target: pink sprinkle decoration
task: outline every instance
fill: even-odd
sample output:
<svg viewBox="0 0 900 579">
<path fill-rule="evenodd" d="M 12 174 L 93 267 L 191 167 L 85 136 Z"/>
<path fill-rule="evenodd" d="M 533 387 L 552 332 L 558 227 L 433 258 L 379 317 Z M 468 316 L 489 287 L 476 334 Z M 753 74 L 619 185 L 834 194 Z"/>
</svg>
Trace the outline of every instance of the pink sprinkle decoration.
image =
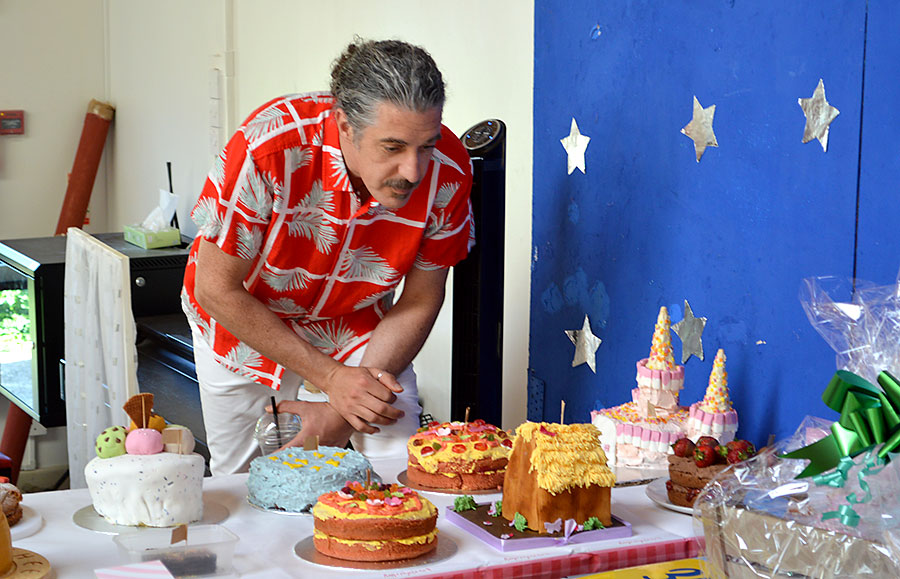
<svg viewBox="0 0 900 579">
<path fill-rule="evenodd" d="M 542 425 L 540 428 L 540 432 L 543 434 L 550 436 L 556 436 L 556 433 L 552 432 L 548 430 Z"/>
<path fill-rule="evenodd" d="M 492 522 L 490 521 L 485 520 L 484 522 L 483 520 L 483 525 L 486 526 L 491 526 L 492 524 Z"/>
<path fill-rule="evenodd" d="M 450 428 L 444 427 L 437 429 L 436 434 L 440 436 L 449 436 L 452 432 Z"/>
<path fill-rule="evenodd" d="M 405 495 L 413 494 L 415 491 L 412 489 L 408 487 L 400 487 L 400 492 L 401 492 Z"/>
<path fill-rule="evenodd" d="M 344 499 L 350 499 L 354 498 L 354 495 L 345 493 L 341 490 L 337 492 L 338 496 Z"/>
<path fill-rule="evenodd" d="M 383 502 L 389 506 L 397 506 L 401 505 L 403 501 L 400 499 L 396 497 L 390 497 L 386 499 Z"/>
<path fill-rule="evenodd" d="M 501 533 L 500 538 L 504 540 L 509 539 L 513 536 L 510 534 L 502 534 Z"/>
</svg>

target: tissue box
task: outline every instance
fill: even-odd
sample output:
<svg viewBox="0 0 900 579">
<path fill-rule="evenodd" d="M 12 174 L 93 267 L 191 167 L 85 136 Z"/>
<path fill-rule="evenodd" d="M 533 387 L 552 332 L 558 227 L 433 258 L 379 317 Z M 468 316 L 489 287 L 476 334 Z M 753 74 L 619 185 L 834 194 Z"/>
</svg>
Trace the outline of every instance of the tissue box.
<svg viewBox="0 0 900 579">
<path fill-rule="evenodd" d="M 179 228 L 170 227 L 157 231 L 153 231 L 138 225 L 125 225 L 123 233 L 125 241 L 146 249 L 160 248 L 179 245 L 182 242 Z"/>
<path fill-rule="evenodd" d="M 113 539 L 128 562 L 136 562 L 160 560 L 174 577 L 198 577 L 222 575 L 231 573 L 233 569 L 232 562 L 234 549 L 239 537 L 221 525 L 197 525 L 188 527 L 187 540 L 171 545 L 172 528 L 145 528 L 138 532 L 117 535 Z"/>
</svg>

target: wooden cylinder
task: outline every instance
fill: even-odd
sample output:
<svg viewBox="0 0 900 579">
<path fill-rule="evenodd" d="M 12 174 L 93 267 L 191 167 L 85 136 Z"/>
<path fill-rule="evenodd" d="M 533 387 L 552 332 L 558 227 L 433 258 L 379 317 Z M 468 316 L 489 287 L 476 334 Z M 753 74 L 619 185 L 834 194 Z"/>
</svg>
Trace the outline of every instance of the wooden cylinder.
<svg viewBox="0 0 900 579">
<path fill-rule="evenodd" d="M 114 115 L 114 106 L 95 100 L 91 100 L 85 118 L 81 137 L 69 179 L 55 234 L 64 234 L 69 227 L 82 227 L 86 216 L 88 206 L 109 127 Z"/>
</svg>

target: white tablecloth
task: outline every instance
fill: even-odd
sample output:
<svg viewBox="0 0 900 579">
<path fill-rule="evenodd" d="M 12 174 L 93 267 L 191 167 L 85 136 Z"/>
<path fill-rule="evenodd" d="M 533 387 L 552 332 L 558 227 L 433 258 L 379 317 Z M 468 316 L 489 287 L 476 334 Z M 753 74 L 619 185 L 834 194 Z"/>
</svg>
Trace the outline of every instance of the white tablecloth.
<svg viewBox="0 0 900 579">
<path fill-rule="evenodd" d="M 326 568 L 308 562 L 294 555 L 294 545 L 313 533 L 312 517 L 281 515 L 264 512 L 250 506 L 246 499 L 246 474 L 204 478 L 204 500 L 218 503 L 227 508 L 230 514 L 221 524 L 239 536 L 234 556 L 234 576 L 273 579 L 293 577 L 406 577 L 451 572 L 559 556 L 576 552 L 615 550 L 691 537 L 699 533 L 693 528 L 692 517 L 662 508 L 648 499 L 644 486 L 614 488 L 612 495 L 612 513 L 632 524 L 633 536 L 629 538 L 505 553 L 493 549 L 440 516 L 438 524 L 442 539 L 448 538 L 457 544 L 458 550 L 452 557 L 424 568 L 392 570 L 376 573 L 366 571 Z M 82 528 L 73 522 L 73 513 L 91 503 L 87 489 L 26 494 L 24 503 L 43 517 L 43 525 L 35 535 L 14 541 L 14 546 L 39 553 L 48 559 L 57 578 L 92 579 L 94 569 L 116 566 L 124 563 L 111 536 Z M 387 481 L 396 481 L 396 475 L 406 467 L 405 460 L 375 462 L 375 470 Z M 443 512 L 446 506 L 452 505 L 454 495 L 427 493 L 427 497 Z M 475 496 L 478 502 L 501 499 L 499 494 Z"/>
</svg>

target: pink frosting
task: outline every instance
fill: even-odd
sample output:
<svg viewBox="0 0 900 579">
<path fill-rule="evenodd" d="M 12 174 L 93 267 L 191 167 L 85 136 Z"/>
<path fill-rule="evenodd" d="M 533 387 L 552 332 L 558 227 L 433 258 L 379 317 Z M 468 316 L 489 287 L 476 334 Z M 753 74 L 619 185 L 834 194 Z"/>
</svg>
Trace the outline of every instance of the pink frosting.
<svg viewBox="0 0 900 579">
<path fill-rule="evenodd" d="M 162 452 L 164 447 L 161 433 L 155 429 L 145 428 L 132 430 L 126 437 L 125 445 L 127 454 L 140 455 L 145 455 L 156 454 Z"/>
<path fill-rule="evenodd" d="M 639 377 L 647 377 L 659 379 L 663 385 L 666 385 L 673 379 L 683 380 L 684 376 L 684 366 L 678 365 L 673 371 L 665 370 L 652 370 L 647 368 L 646 365 L 649 359 L 645 358 L 636 363 L 637 371 Z"/>
</svg>

